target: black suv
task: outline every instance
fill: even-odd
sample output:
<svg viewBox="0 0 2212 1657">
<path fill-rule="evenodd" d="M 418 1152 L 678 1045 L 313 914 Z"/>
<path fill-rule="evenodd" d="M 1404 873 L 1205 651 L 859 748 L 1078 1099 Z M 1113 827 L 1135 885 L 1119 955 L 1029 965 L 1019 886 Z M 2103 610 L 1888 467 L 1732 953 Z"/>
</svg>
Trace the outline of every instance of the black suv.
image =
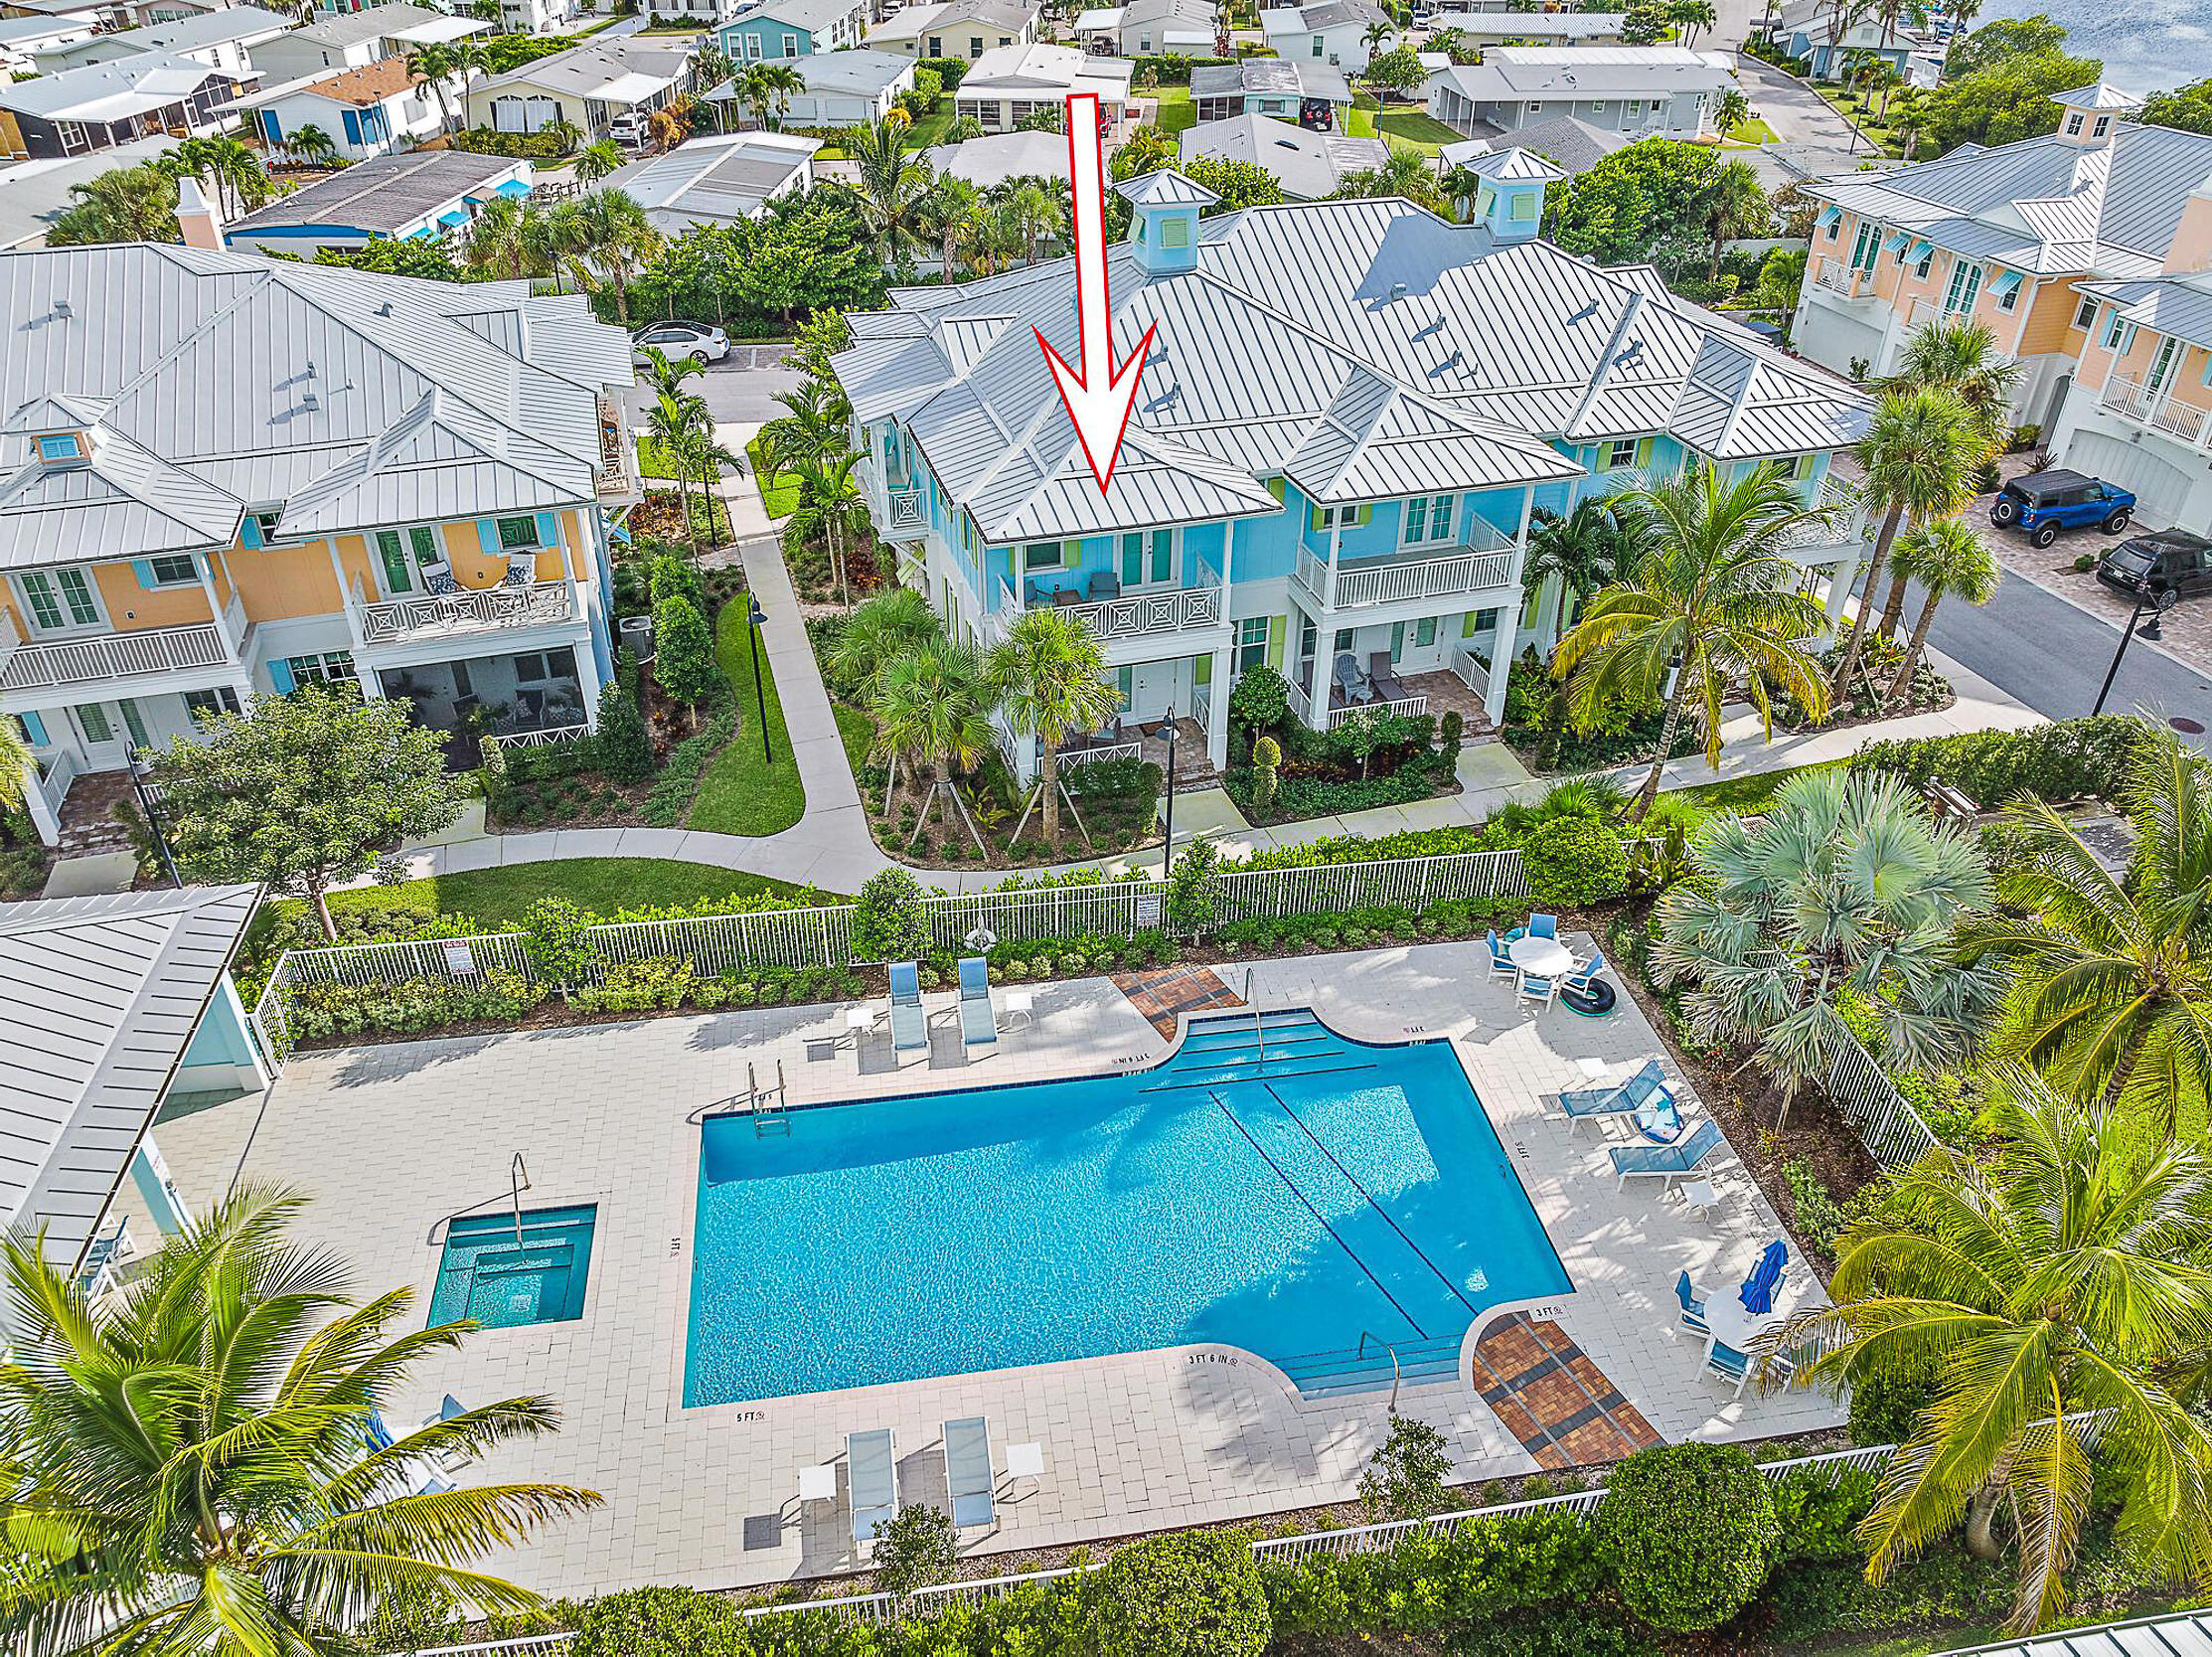
<svg viewBox="0 0 2212 1657">
<path fill-rule="evenodd" d="M 2096 570 L 2098 581 L 2131 597 L 2171 591 L 2183 597 L 2212 592 L 2212 541 L 2177 529 L 2141 534 L 2106 551 Z"/>
</svg>

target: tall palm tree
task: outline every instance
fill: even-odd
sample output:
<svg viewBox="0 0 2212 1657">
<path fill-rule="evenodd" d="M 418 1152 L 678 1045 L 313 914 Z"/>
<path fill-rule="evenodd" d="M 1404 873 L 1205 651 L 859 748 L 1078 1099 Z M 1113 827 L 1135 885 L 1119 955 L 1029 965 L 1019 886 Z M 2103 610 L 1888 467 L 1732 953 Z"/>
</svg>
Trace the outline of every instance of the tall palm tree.
<svg viewBox="0 0 2212 1657">
<path fill-rule="evenodd" d="M 843 392 L 835 382 L 811 380 L 797 388 L 774 394 L 775 400 L 791 413 L 763 425 L 757 436 L 763 470 L 771 474 L 796 470 L 800 464 L 844 452 L 849 446 L 850 411 Z"/>
<path fill-rule="evenodd" d="M 1716 13 L 1711 0 L 1673 0 L 1666 10 L 1667 20 L 1681 28 L 1683 37 L 1681 43 L 1686 48 L 1693 49 L 1698 31 L 1715 27 Z"/>
<path fill-rule="evenodd" d="M 578 183 L 591 183 L 617 172 L 627 161 L 619 145 L 613 139 L 600 139 L 584 146 L 577 154 L 572 165 L 573 176 Z"/>
<path fill-rule="evenodd" d="M 1025 611 L 990 655 L 986 667 L 990 696 L 1001 706 L 1014 733 L 1038 740 L 1043 835 L 1055 847 L 1060 835 L 1057 748 L 1070 733 L 1101 726 L 1119 707 L 1118 691 L 1109 684 L 1102 652 L 1088 625 L 1050 610 Z"/>
<path fill-rule="evenodd" d="M 445 86 L 446 79 L 464 70 L 464 60 L 453 45 L 432 42 L 423 44 L 406 54 L 403 61 L 407 74 L 415 80 L 429 84 L 440 113 L 440 133 L 452 132 L 451 109 Z"/>
<path fill-rule="evenodd" d="M 1997 591 L 2001 574 L 1994 557 L 1979 536 L 1960 519 L 1948 518 L 1914 528 L 1898 539 L 1891 558 L 1898 581 L 1919 581 L 1926 597 L 1888 694 L 1891 705 L 1901 704 L 1909 698 L 1913 675 L 1923 654 L 1926 639 L 1939 604 L 1947 597 L 1957 597 L 1976 606 L 1986 603 Z"/>
<path fill-rule="evenodd" d="M 319 126 L 309 123 L 294 130 L 285 140 L 285 147 L 301 161 L 313 165 L 324 165 L 335 159 L 338 153 L 338 145 L 328 132 Z"/>
<path fill-rule="evenodd" d="M 939 244 L 945 281 L 952 282 L 956 257 L 969 233 L 968 228 L 980 211 L 980 193 L 972 181 L 943 172 L 934 178 L 919 208 L 919 215 Z"/>
<path fill-rule="evenodd" d="M 1731 239 L 1759 235 L 1771 229 L 1774 215 L 1770 199 L 1755 170 L 1747 162 L 1731 161 L 1715 167 L 1701 194 L 1700 205 L 1711 247 L 1708 280 L 1717 283 L 1723 245 Z"/>
<path fill-rule="evenodd" d="M 851 596 L 846 556 L 846 535 L 865 520 L 865 506 L 852 475 L 865 456 L 850 450 L 801 458 L 794 467 L 800 483 L 801 508 L 793 514 L 793 532 L 802 536 L 818 527 L 827 545 L 843 602 L 850 608 Z"/>
<path fill-rule="evenodd" d="M 605 188 L 561 205 L 560 212 L 572 241 L 568 260 L 582 282 L 593 291 L 612 290 L 621 326 L 628 328 L 627 285 L 659 249 L 663 241 L 638 202 L 625 191 Z"/>
<path fill-rule="evenodd" d="M 732 92 L 736 101 L 752 109 L 759 125 L 766 127 L 778 126 L 792 96 L 804 90 L 804 80 L 787 65 L 765 61 L 755 61 L 746 65 L 732 80 Z"/>
<path fill-rule="evenodd" d="M 903 585 L 876 593 L 855 610 L 831 647 L 831 667 L 843 684 L 859 689 L 863 700 L 870 699 L 877 680 L 887 664 L 944 638 L 944 625 L 922 593 Z"/>
<path fill-rule="evenodd" d="M 2168 729 L 2144 723 L 2129 771 L 2125 801 L 2139 838 L 2126 874 L 2115 877 L 2049 803 L 2025 796 L 2009 809 L 2025 855 L 1999 876 L 2000 913 L 1966 929 L 1961 942 L 1971 957 L 1992 955 L 2010 965 L 2014 981 L 2000 1043 L 2077 1099 L 2118 1103 L 2169 1129 L 2184 1120 L 2201 1134 L 2212 1102 L 2212 786 L 2201 763 Z"/>
<path fill-rule="evenodd" d="M 647 388 L 657 397 L 682 397 L 687 382 L 696 377 L 703 377 L 707 371 L 705 362 L 690 356 L 669 357 L 659 347 L 649 345 L 643 348 L 643 374 Z"/>
<path fill-rule="evenodd" d="M 664 469 L 675 478 L 688 541 L 695 556 L 699 553 L 697 527 L 690 508 L 690 472 L 683 459 L 690 438 L 711 422 L 708 408 L 703 398 L 674 389 L 659 389 L 647 414 L 648 438 Z"/>
<path fill-rule="evenodd" d="M 902 250 L 921 242 L 919 226 L 932 175 L 928 162 L 909 149 L 905 128 L 899 123 L 877 120 L 855 129 L 847 140 L 847 154 L 858 170 L 858 190 L 865 215 L 875 233 L 877 258 L 888 266 Z"/>
<path fill-rule="evenodd" d="M 717 487 L 725 471 L 742 469 L 743 458 L 715 438 L 711 417 L 702 404 L 700 417 L 692 427 L 677 436 L 673 456 L 679 478 L 699 483 L 703 518 L 710 536 L 718 544 L 721 532 L 714 504 Z M 698 548 L 698 527 L 686 505 L 688 534 L 696 556 Z"/>
<path fill-rule="evenodd" d="M 471 223 L 462 257 L 468 268 L 515 280 L 545 274 L 549 266 L 544 240 L 545 212 L 523 200 L 496 195 L 484 203 Z"/>
<path fill-rule="evenodd" d="M 1663 930 L 1655 961 L 1664 981 L 1690 985 L 1683 1004 L 1692 1029 L 1707 1040 L 1748 1043 L 1789 1103 L 1806 1083 L 1822 1077 L 1851 1041 L 1839 1003 L 1847 993 L 1869 1006 L 1881 1032 L 1880 1055 L 1902 1069 L 1927 1070 L 1960 1062 L 2002 989 L 1994 969 L 1961 970 L 1952 942 L 1959 922 L 1988 908 L 1990 880 L 1975 840 L 1934 826 L 1905 782 L 1894 774 L 1806 771 L 1790 780 L 1756 822 L 1725 815 L 1701 830 L 1691 852 L 1696 879 L 1675 886 L 1660 906 Z"/>
<path fill-rule="evenodd" d="M 305 1653 L 346 1649 L 349 1627 L 383 1600 L 425 1591 L 449 1593 L 488 1611 L 522 1611 L 542 1603 L 534 1592 L 468 1566 L 472 1558 L 522 1543 L 548 1521 L 596 1505 L 595 1492 L 558 1484 L 484 1482 L 417 1492 L 422 1463 L 555 1431 L 558 1410 L 544 1397 L 521 1397 L 476 1407 L 376 1447 L 378 1410 L 391 1408 L 422 1359 L 457 1348 L 472 1325 L 451 1323 L 402 1331 L 411 1294 L 403 1287 L 357 1306 L 338 1258 L 286 1236 L 302 1198 L 247 1186 L 165 1244 L 119 1298 L 92 1307 L 29 1237 L 6 1240 L 4 1269 L 12 1358 L 0 1365 L 0 1444 L 7 1446 L 10 1568 L 0 1618 L 10 1651 L 62 1654 Z"/>
<path fill-rule="evenodd" d="M 2212 1274 L 2203 1263 L 2212 1240 L 2212 1159 L 2200 1143 L 2149 1141 L 2121 1117 L 2064 1098 L 2031 1073 L 2008 1067 L 2000 1077 L 2006 1099 L 1993 1155 L 1938 1147 L 1890 1184 L 1878 1214 L 1845 1232 L 1827 1305 L 1798 1314 L 1772 1338 L 1773 1349 L 1796 1356 L 1795 1384 L 1838 1389 L 1933 1368 L 1936 1386 L 1905 1443 L 1883 1468 L 1874 1505 L 1858 1528 L 1875 1583 L 1966 1521 L 1969 1550 L 1986 1560 L 2000 1556 L 1999 1521 L 2008 1520 L 2020 1572 L 2009 1627 L 2025 1633 L 2058 1615 L 2093 1497 L 2120 1499 L 2119 1535 L 2174 1581 L 2198 1591 L 2212 1574 L 2212 1438 L 2175 1390 L 2201 1371 L 2212 1339 Z"/>
<path fill-rule="evenodd" d="M 1709 462 L 1623 498 L 1632 510 L 1650 515 L 1653 541 L 1623 578 L 1596 594 L 1553 657 L 1552 674 L 1567 683 L 1574 710 L 1593 714 L 1609 699 L 1625 694 L 1646 705 L 1664 699 L 1665 715 L 1651 769 L 1631 808 L 1632 820 L 1641 820 L 1658 795 L 1661 772 L 1685 717 L 1703 733 L 1707 761 L 1718 764 L 1722 705 L 1733 682 L 1741 680 L 1771 735 L 1771 685 L 1785 689 L 1817 720 L 1824 714 L 1827 699 L 1815 662 L 1797 642 L 1817 632 L 1824 619 L 1820 606 L 1800 588 L 1801 572 L 1784 548 L 1794 531 L 1826 521 L 1827 513 L 1803 508 L 1789 479 L 1762 465 L 1732 484 L 1723 483 Z"/>
<path fill-rule="evenodd" d="M 1027 267 L 1036 264 L 1038 240 L 1058 229 L 1059 216 L 1052 194 L 1035 178 L 1018 177 L 1009 179 L 985 192 L 986 200 L 999 217 L 1009 243 L 1022 247 Z"/>
<path fill-rule="evenodd" d="M 1894 374 L 1882 389 L 1940 388 L 1952 392 L 1974 416 L 1980 441 L 1975 462 L 1977 469 L 2001 452 L 2009 435 L 2011 403 L 2025 371 L 2024 366 L 1999 354 L 1990 328 L 1973 321 L 1938 322 L 1926 325 L 1909 339 Z M 1880 622 L 1880 636 L 1893 639 L 1901 620 L 1905 594 L 1904 580 L 1894 574 Z"/>
<path fill-rule="evenodd" d="M 1539 590 L 1547 580 L 1556 579 L 1562 591 L 1555 626 L 1563 628 L 1583 602 L 1620 574 L 1621 532 L 1604 500 L 1593 497 L 1580 500 L 1565 516 L 1543 508 L 1532 513 L 1522 581 L 1526 590 Z"/>
<path fill-rule="evenodd" d="M 886 784 L 886 811 L 902 762 L 923 806 L 913 835 L 916 840 L 927 823 L 941 783 L 950 783 L 953 773 L 972 767 L 994 742 L 980 657 L 973 648 L 942 638 L 886 664 L 878 678 L 869 708 L 878 727 L 874 756 L 891 767 Z"/>
<path fill-rule="evenodd" d="M 1837 696 L 1845 695 L 1872 626 L 1873 595 L 1891 546 L 1906 518 L 1921 522 L 1952 515 L 1970 496 L 1979 448 L 1979 425 L 1973 412 L 1953 393 L 1940 387 L 1883 393 L 1866 435 L 1856 447 L 1856 458 L 1865 475 L 1863 498 L 1883 516 L 1858 597 L 1857 617 L 1831 683 Z"/>
<path fill-rule="evenodd" d="M 177 220 L 178 182 L 174 173 L 153 164 L 108 169 L 87 181 L 69 187 L 73 205 L 55 219 L 45 239 L 49 246 L 70 246 L 134 242 L 174 243 L 180 239 Z"/>
</svg>

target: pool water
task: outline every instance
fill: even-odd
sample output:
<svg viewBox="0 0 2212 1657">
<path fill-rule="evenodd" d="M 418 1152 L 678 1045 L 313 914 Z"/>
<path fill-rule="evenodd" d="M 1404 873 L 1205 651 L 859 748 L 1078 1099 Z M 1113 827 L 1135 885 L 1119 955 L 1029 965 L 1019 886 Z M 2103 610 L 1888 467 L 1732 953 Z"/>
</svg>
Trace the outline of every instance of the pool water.
<svg viewBox="0 0 2212 1657">
<path fill-rule="evenodd" d="M 1159 1068 L 1126 1074 L 795 1110 L 785 1134 L 760 1134 L 743 1114 L 704 1122 L 686 1382 L 687 1405 L 736 1402 L 1197 1343 L 1229 1343 L 1276 1362 L 1309 1394 L 1389 1382 L 1392 1353 L 1409 1379 L 1454 1373 L 1465 1329 L 1490 1304 L 1565 1291 L 1570 1282 L 1447 1042 L 1370 1047 L 1336 1036 L 1307 1013 L 1273 1015 L 1260 1053 L 1249 1017 L 1193 1022 L 1185 1043 Z"/>
<path fill-rule="evenodd" d="M 595 1226 L 595 1205 L 522 1211 L 520 1247 L 514 1214 L 472 1216 L 450 1222 L 429 1315 L 430 1325 L 466 1318 L 494 1328 L 572 1320 L 581 1317 Z"/>
</svg>

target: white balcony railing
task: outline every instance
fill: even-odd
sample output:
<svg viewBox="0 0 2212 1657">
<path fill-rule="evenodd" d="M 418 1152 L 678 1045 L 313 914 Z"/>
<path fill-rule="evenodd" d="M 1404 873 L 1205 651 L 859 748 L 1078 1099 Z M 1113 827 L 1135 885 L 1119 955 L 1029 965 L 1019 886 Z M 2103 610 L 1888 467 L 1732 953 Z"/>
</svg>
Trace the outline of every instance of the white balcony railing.
<svg viewBox="0 0 2212 1657">
<path fill-rule="evenodd" d="M 1337 566 L 1333 587 L 1327 561 L 1302 544 L 1297 565 L 1298 580 L 1324 604 L 1339 609 L 1460 595 L 1507 586 L 1513 581 L 1514 548 L 1494 530 L 1502 545 L 1491 551 L 1465 546 L 1440 556 Z"/>
<path fill-rule="evenodd" d="M 887 528 L 892 535 L 920 530 L 926 525 L 919 487 L 892 487 L 886 492 Z"/>
<path fill-rule="evenodd" d="M 1909 309 L 1907 326 L 1909 331 L 1916 332 L 1934 320 L 1937 313 L 1935 300 L 1928 298 L 1918 298 L 1913 301 Z"/>
<path fill-rule="evenodd" d="M 23 640 L 10 618 L 0 614 L 0 693 L 160 676 L 186 670 L 239 665 L 238 659 L 220 625 L 212 621 L 52 640 Z M 243 633 L 242 611 L 235 597 L 226 611 Z"/>
<path fill-rule="evenodd" d="M 1202 584 L 1139 590 L 1104 599 L 1071 604 L 1036 605 L 1027 607 L 1049 607 L 1084 624 L 1101 643 L 1124 639 L 1162 636 L 1221 626 L 1226 615 L 1219 576 L 1200 561 L 1196 570 Z M 1008 625 L 1025 608 L 1010 582 L 1003 577 L 998 582 L 1000 625 Z"/>
<path fill-rule="evenodd" d="M 1862 540 L 1860 496 L 1856 488 L 1831 474 L 1824 477 L 1817 499 L 1811 504 L 1829 513 L 1825 521 L 1810 520 L 1787 531 L 1781 538 L 1781 549 L 1800 562 L 1831 562 L 1819 556 L 1854 547 Z"/>
<path fill-rule="evenodd" d="M 2100 410 L 2148 428 L 2184 444 L 2197 447 L 2205 437 L 2208 411 L 2203 407 L 2178 401 L 2172 395 L 2172 387 L 2152 387 L 2135 378 L 2115 375 L 2108 378 L 2100 398 Z"/>
<path fill-rule="evenodd" d="M 1355 716 L 1372 711 L 1396 716 L 1415 717 L 1426 714 L 1428 700 L 1425 693 L 1404 698 L 1331 709 L 1328 718 L 1328 728 L 1333 730 L 1346 723 Z"/>
<path fill-rule="evenodd" d="M 427 637 L 463 636 L 567 622 L 577 618 L 581 610 L 571 581 L 558 580 L 520 585 L 502 585 L 381 601 L 368 601 L 357 581 L 355 591 L 362 641 L 368 645 L 397 644 Z"/>
<path fill-rule="evenodd" d="M 597 492 L 603 500 L 626 498 L 636 493 L 636 481 L 632 475 L 633 450 L 630 436 L 618 406 L 610 398 L 601 397 L 598 410 L 601 457 L 596 473 Z"/>
</svg>

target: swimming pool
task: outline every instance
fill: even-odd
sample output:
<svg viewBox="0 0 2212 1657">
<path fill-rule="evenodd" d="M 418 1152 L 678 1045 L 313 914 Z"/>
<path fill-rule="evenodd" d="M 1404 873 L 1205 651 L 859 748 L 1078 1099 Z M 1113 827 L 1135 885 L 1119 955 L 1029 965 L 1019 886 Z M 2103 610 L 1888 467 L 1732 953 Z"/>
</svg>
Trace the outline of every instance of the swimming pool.
<svg viewBox="0 0 2212 1657">
<path fill-rule="evenodd" d="M 1390 1380 L 1390 1347 L 1409 1379 L 1454 1373 L 1465 1329 L 1490 1304 L 1566 1291 L 1569 1280 L 1447 1042 L 1378 1047 L 1351 1043 L 1303 1012 L 1268 1019 L 1262 1055 L 1249 1016 L 1192 1022 L 1185 1042 L 1161 1066 L 1144 1072 L 798 1109 L 787 1134 L 763 1135 L 741 1114 L 703 1123 L 685 1402 L 707 1406 L 1203 1342 L 1239 1346 L 1278 1364 L 1309 1394 Z"/>
</svg>

